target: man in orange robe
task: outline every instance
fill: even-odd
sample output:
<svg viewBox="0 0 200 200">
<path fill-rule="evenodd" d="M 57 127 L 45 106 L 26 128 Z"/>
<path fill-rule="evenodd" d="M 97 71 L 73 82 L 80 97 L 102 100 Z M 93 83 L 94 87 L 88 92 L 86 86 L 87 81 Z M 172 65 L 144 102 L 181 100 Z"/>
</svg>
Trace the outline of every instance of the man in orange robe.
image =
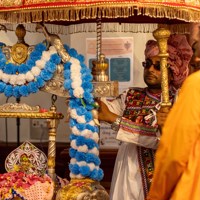
<svg viewBox="0 0 200 200">
<path fill-rule="evenodd" d="M 179 96 L 178 100 L 174 105 L 168 116 L 164 126 L 160 144 L 156 154 L 155 170 L 153 179 L 147 199 L 150 200 L 200 200 L 200 71 L 199 71 L 189 76 L 184 83 Z"/>
</svg>

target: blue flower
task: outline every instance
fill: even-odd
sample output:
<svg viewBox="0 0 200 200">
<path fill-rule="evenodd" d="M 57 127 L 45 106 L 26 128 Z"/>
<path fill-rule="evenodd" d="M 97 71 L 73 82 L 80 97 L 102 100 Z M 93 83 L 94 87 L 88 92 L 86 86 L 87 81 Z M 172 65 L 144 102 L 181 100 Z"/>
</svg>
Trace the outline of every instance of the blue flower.
<svg viewBox="0 0 200 200">
<path fill-rule="evenodd" d="M 71 57 L 75 57 L 75 59 L 78 55 L 77 51 L 73 48 L 72 47 L 69 51 L 68 49 L 68 52 Z"/>
<path fill-rule="evenodd" d="M 40 43 L 36 45 L 35 46 L 35 50 L 38 51 L 45 51 L 46 50 L 46 46 L 44 44 Z"/>
<path fill-rule="evenodd" d="M 54 73 L 56 69 L 56 64 L 49 61 L 47 62 L 46 63 L 46 68 L 45 66 L 46 70 L 48 70 L 50 73 Z"/>
<path fill-rule="evenodd" d="M 35 67 L 35 61 L 31 59 L 30 59 L 28 60 L 27 60 L 26 64 L 28 69 L 31 70 L 34 65 Z"/>
<path fill-rule="evenodd" d="M 29 91 L 27 86 L 26 85 L 22 85 L 19 89 L 19 91 L 20 95 L 25 97 L 29 95 Z"/>
<path fill-rule="evenodd" d="M 79 169 L 81 175 L 84 176 L 89 176 L 91 172 L 90 173 L 90 168 L 87 166 L 81 166 Z"/>
<path fill-rule="evenodd" d="M 16 98 L 20 98 L 21 96 L 19 92 L 19 88 L 21 88 L 19 86 L 15 86 L 13 90 L 13 96 Z"/>
<path fill-rule="evenodd" d="M 69 90 L 71 87 L 72 80 L 70 79 L 66 80 L 64 82 L 64 88 L 67 90 Z"/>
<path fill-rule="evenodd" d="M 5 96 L 7 97 L 11 97 L 13 93 L 13 87 L 10 85 L 6 85 L 4 92 Z"/>
<path fill-rule="evenodd" d="M 83 152 L 78 152 L 77 150 L 76 154 L 75 159 L 76 157 L 76 160 L 80 162 L 81 161 L 85 161 L 87 157 L 85 153 Z"/>
<path fill-rule="evenodd" d="M 29 93 L 35 93 L 39 91 L 38 86 L 37 88 L 37 83 L 35 82 L 31 82 L 27 85 Z"/>
<path fill-rule="evenodd" d="M 50 80 L 53 76 L 53 74 L 49 71 L 47 69 L 43 69 L 41 72 L 40 76 L 42 76 L 40 77 L 46 81 Z"/>
<path fill-rule="evenodd" d="M 36 83 L 38 87 L 39 88 L 43 87 L 45 84 L 45 82 L 39 75 L 36 79 Z"/>
<path fill-rule="evenodd" d="M 82 106 L 80 106 L 76 108 L 76 111 L 79 116 L 83 115 L 88 112 L 87 111 L 83 106 Z"/>
<path fill-rule="evenodd" d="M 75 158 L 76 154 L 77 151 L 75 149 L 71 148 L 69 150 L 69 154 L 71 158 Z"/>
<path fill-rule="evenodd" d="M 12 63 L 8 63 L 4 68 L 4 70 L 3 70 L 5 74 L 11 74 L 9 75 L 13 74 L 17 74 L 16 73 L 18 69 L 18 67 L 17 67 L 13 64 Z"/>
<path fill-rule="evenodd" d="M 64 78 L 66 79 L 70 79 L 71 73 L 69 69 L 67 70 L 68 69 L 64 70 Z"/>
<path fill-rule="evenodd" d="M 77 175 L 81 172 L 79 172 L 79 168 L 78 164 L 69 164 L 69 168 L 71 172 L 72 170 L 72 172 Z"/>
<path fill-rule="evenodd" d="M 34 51 L 30 54 L 29 59 L 30 59 L 34 61 L 38 61 L 36 60 L 41 59 L 42 53 L 41 51 Z"/>
<path fill-rule="evenodd" d="M 79 54 L 77 57 L 77 58 L 80 62 L 81 63 L 85 61 L 85 57 L 83 55 Z"/>
<path fill-rule="evenodd" d="M 56 65 L 60 63 L 61 61 L 61 56 L 60 58 L 58 54 L 54 54 L 52 55 L 51 56 L 51 57 L 49 61 L 55 63 Z"/>
<path fill-rule="evenodd" d="M 0 93 L 4 92 L 6 85 L 4 82 L 0 82 Z"/>
<path fill-rule="evenodd" d="M 29 70 L 29 69 L 26 64 L 21 64 L 18 68 L 18 72 L 24 74 L 28 72 Z"/>
<path fill-rule="evenodd" d="M 64 64 L 64 70 L 70 70 L 71 66 L 71 62 L 68 62 Z"/>
</svg>

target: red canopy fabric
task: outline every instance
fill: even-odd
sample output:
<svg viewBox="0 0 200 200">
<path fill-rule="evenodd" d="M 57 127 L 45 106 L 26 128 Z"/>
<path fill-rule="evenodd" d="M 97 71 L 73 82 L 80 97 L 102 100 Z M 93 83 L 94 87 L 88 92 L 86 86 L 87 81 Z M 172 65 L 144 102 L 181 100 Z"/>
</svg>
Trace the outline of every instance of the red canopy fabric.
<svg viewBox="0 0 200 200">
<path fill-rule="evenodd" d="M 133 16 L 137 13 L 137 15 L 149 16 L 153 18 L 160 18 L 177 19 L 182 20 L 188 22 L 200 22 L 200 2 L 196 0 L 177 0 L 165 1 L 159 0 L 155 1 L 151 0 L 111 0 L 113 1 L 107 0 L 17 0 L 13 1 L 7 0 L 0 0 L 0 18 L 1 22 L 6 21 L 10 23 L 23 23 L 45 21 L 75 21 L 89 19 L 94 19 L 98 17 L 109 18 L 127 18 Z"/>
</svg>

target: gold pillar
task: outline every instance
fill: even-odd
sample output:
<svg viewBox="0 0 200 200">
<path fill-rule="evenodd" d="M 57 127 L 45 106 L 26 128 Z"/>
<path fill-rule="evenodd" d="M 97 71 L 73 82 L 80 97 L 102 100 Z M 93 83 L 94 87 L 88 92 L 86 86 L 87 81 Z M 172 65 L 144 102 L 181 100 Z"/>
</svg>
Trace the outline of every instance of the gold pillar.
<svg viewBox="0 0 200 200">
<path fill-rule="evenodd" d="M 48 150 L 48 173 L 53 180 L 55 181 L 55 168 L 56 150 L 56 132 L 58 125 L 59 120 L 55 118 L 51 118 L 53 119 L 47 119 L 49 131 L 49 135 Z M 54 104 L 57 98 L 56 95 L 53 95 L 52 98 L 52 105 L 50 109 L 50 113 L 57 115 L 56 114 L 56 109 L 57 111 L 55 104 Z"/>
<path fill-rule="evenodd" d="M 167 52 L 167 48 L 168 48 L 167 44 L 168 38 L 169 38 L 171 33 L 170 32 L 168 29 L 162 28 L 157 28 L 153 33 L 154 38 L 158 41 L 159 52 L 158 56 L 160 57 L 161 73 L 161 81 L 162 95 L 162 99 L 161 106 L 166 107 L 171 106 L 171 102 L 169 100 L 169 92 L 168 75 L 168 69 L 167 59 L 169 55 Z"/>
</svg>

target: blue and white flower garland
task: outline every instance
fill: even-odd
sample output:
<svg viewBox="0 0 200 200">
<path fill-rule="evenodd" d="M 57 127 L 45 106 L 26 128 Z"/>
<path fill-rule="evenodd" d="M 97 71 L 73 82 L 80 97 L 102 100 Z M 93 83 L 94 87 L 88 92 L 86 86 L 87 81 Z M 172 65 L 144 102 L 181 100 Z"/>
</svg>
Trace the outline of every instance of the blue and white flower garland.
<svg viewBox="0 0 200 200">
<path fill-rule="evenodd" d="M 101 162 L 99 156 L 99 146 L 98 144 L 99 138 L 98 134 L 99 130 L 94 121 L 91 110 L 94 109 L 94 98 L 92 94 L 93 88 L 91 71 L 84 63 L 84 56 L 78 54 L 75 49 L 70 49 L 66 44 L 65 47 L 70 56 L 70 61 L 64 64 L 64 88 L 68 91 L 71 98 L 69 103 L 70 111 L 70 125 L 72 132 L 70 136 L 71 145 L 70 152 L 71 161 L 69 165 L 71 178 L 90 178 L 99 181 L 103 178 L 103 170 L 99 167 Z M 14 96 L 14 97 L 18 98 L 22 96 L 28 96 L 29 94 L 38 92 L 40 88 L 44 86 L 46 82 L 52 78 L 54 73 L 56 70 L 56 65 L 61 62 L 61 58 L 57 53 L 55 48 L 52 46 L 47 50 L 44 44 L 41 43 L 36 45 L 34 51 L 30 54 L 29 58 L 25 64 L 17 65 L 8 62 L 1 49 L 0 50 L 0 93 L 4 93 L 8 97 Z"/>
<path fill-rule="evenodd" d="M 69 49 L 69 47 L 65 45 L 65 48 L 69 54 L 71 58 L 68 62 L 64 64 L 64 80 L 65 78 L 64 86 L 66 90 L 68 90 L 71 97 L 69 102 L 70 116 L 70 125 L 72 132 L 70 136 L 71 146 L 69 154 L 71 158 L 69 166 L 71 178 L 90 178 L 94 180 L 100 181 L 103 177 L 103 170 L 99 166 L 101 162 L 99 156 L 99 144 L 98 146 L 99 136 L 98 134 L 99 130 L 97 125 L 96 127 L 91 110 L 94 109 L 94 98 L 92 94 L 93 86 L 91 82 L 92 80 L 91 70 L 84 64 L 84 57 L 78 54 L 75 49 Z"/>
<path fill-rule="evenodd" d="M 8 62 L 4 54 L 0 48 L 0 93 L 4 93 L 8 97 L 14 96 L 14 97 L 18 98 L 22 96 L 27 97 L 29 94 L 38 92 L 40 88 L 44 86 L 46 82 L 52 78 L 54 73 L 56 70 L 56 65 L 60 63 L 61 59 L 57 53 L 56 49 L 52 46 L 47 50 L 45 44 L 39 43 L 41 44 L 36 45 L 34 50 L 31 53 L 28 59 L 25 64 L 17 65 Z"/>
</svg>

